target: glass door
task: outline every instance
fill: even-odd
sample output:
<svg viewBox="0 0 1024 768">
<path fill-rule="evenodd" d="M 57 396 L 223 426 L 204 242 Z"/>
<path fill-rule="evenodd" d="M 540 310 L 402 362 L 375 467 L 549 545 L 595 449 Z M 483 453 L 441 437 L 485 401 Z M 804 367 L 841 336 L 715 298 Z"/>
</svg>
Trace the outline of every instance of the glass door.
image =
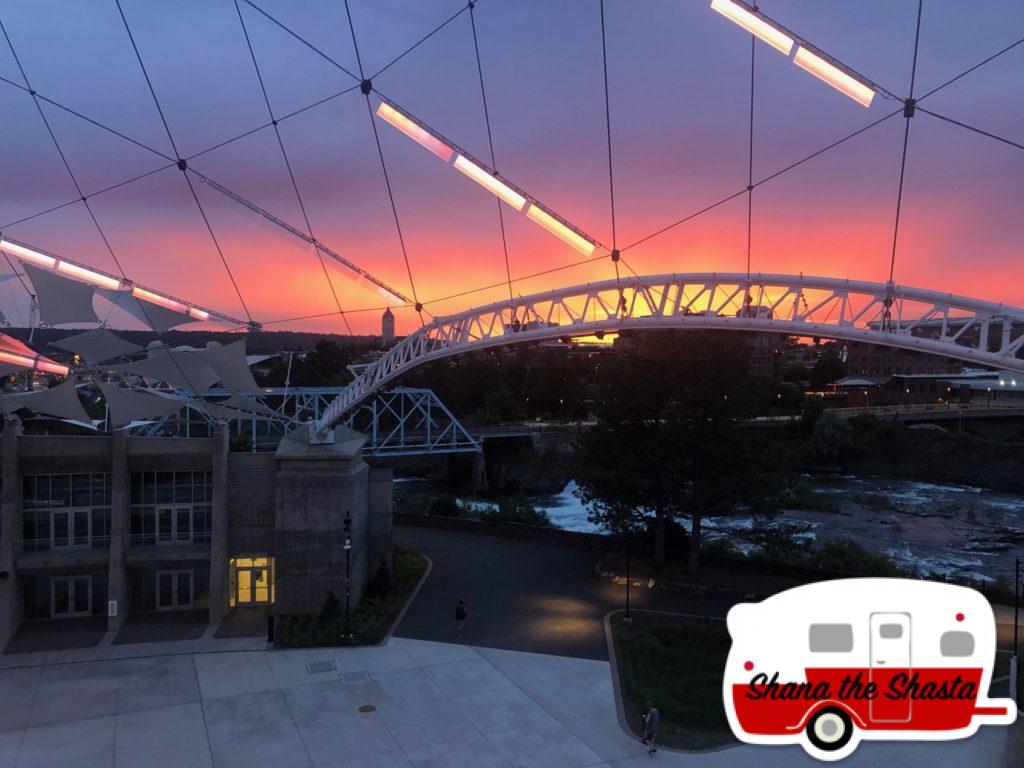
<svg viewBox="0 0 1024 768">
<path fill-rule="evenodd" d="M 79 575 L 77 576 L 62 576 L 54 577 L 51 581 L 51 615 L 56 618 L 90 615 L 91 599 L 91 578 L 87 575 Z"/>
<path fill-rule="evenodd" d="M 193 575 L 191 570 L 180 570 L 176 571 L 158 571 L 157 576 L 157 610 L 178 610 L 190 608 L 193 603 Z"/>
<path fill-rule="evenodd" d="M 272 558 L 266 557 L 244 557 L 235 559 L 232 564 L 235 590 L 234 595 L 234 604 L 241 606 L 269 605 L 274 602 Z"/>
</svg>

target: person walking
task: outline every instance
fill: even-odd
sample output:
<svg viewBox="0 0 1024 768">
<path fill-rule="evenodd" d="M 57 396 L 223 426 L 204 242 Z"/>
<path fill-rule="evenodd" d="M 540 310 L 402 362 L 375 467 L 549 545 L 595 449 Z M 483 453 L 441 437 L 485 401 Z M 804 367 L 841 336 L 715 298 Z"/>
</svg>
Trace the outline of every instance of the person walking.
<svg viewBox="0 0 1024 768">
<path fill-rule="evenodd" d="M 644 745 L 648 747 L 648 753 L 653 756 L 657 751 L 655 743 L 660 716 L 659 712 L 650 701 L 646 701 L 642 714 L 642 740 Z"/>
<path fill-rule="evenodd" d="M 463 632 L 468 613 L 463 599 L 459 599 L 455 611 L 455 619 L 458 639 L 462 639 Z"/>
</svg>

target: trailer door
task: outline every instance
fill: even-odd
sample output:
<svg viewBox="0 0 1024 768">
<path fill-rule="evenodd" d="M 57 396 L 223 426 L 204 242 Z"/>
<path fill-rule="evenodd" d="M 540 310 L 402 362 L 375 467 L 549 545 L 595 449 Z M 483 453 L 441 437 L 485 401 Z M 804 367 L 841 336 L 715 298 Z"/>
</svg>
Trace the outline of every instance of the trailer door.
<svg viewBox="0 0 1024 768">
<path fill-rule="evenodd" d="M 878 696 L 869 702 L 870 719 L 875 722 L 908 722 L 911 718 L 912 700 L 908 698 L 890 699 L 885 694 L 890 690 L 890 681 L 898 674 L 902 673 L 909 676 L 912 672 L 911 665 L 911 615 L 904 613 L 873 613 L 870 617 L 870 678 L 878 687 Z"/>
</svg>

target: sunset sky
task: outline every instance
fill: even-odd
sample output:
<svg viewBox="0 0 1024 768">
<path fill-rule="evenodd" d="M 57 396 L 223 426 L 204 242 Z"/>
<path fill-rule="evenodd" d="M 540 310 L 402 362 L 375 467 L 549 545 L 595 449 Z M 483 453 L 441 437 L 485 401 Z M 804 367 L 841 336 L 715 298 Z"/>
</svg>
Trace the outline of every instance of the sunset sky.
<svg viewBox="0 0 1024 768">
<path fill-rule="evenodd" d="M 709 0 L 605 0 L 619 248 L 747 186 L 750 35 L 709 8 Z M 505 176 L 608 246 L 612 246 L 598 0 L 480 0 L 475 13 L 498 166 Z M 912 119 L 896 282 L 1024 305 L 1023 151 L 920 113 Z M 900 115 L 754 191 L 753 270 L 885 280 L 888 270 L 904 120 Z M 187 157 L 269 121 L 233 0 L 121 0 L 179 151 Z M 0 15 L 34 90 L 169 155 L 171 149 L 113 0 L 1 0 Z M 505 280 L 495 198 L 387 124 L 377 120 L 418 297 L 437 315 L 507 297 L 504 286 L 445 301 L 434 299 Z M 317 238 L 412 296 L 363 96 L 357 89 L 279 123 Z M 243 310 L 178 169 L 171 168 L 93 199 L 96 213 L 131 279 L 242 318 Z M 117 271 L 81 203 L 7 228 L 9 223 L 77 197 L 28 93 L 0 81 L 0 227 L 6 235 L 112 272 Z M 880 96 L 868 110 L 797 68 L 771 47 L 758 42 L 756 55 L 754 181 L 899 108 Z M 336 310 L 313 249 L 200 184 L 198 192 L 253 318 L 266 322 Z M 909 90 L 916 0 L 763 0 L 763 11 L 896 94 Z M 378 90 L 484 161 L 490 159 L 468 12 L 375 79 Z M 922 94 L 1024 36 L 1024 16 L 1015 0 L 925 0 L 915 92 Z M 746 199 L 741 197 L 623 254 L 637 272 L 744 271 L 746 255 Z M 241 2 L 274 113 L 285 115 L 357 83 Z M 921 102 L 922 107 L 1024 143 L 1023 45 Z M 300 228 L 302 218 L 271 128 L 197 157 L 189 164 Z M 466 4 L 461 0 L 349 0 L 364 69 L 371 75 Z M 167 161 L 49 105 L 43 107 L 87 194 L 161 166 Z M 342 0 L 253 0 L 256 4 L 355 73 L 358 69 Z M 504 210 L 513 278 L 579 261 L 580 255 L 510 208 Z M 344 310 L 355 332 L 378 333 L 382 299 L 330 268 Z M 520 294 L 614 276 L 612 263 L 604 260 L 514 284 Z M 15 325 L 26 321 L 24 290 L 10 280 L 0 287 L 0 307 Z M 346 332 L 340 317 L 328 317 L 266 326 Z M 24 84 L 10 51 L 0 39 L 0 76 Z M 419 325 L 412 309 L 398 309 L 399 333 Z"/>
</svg>

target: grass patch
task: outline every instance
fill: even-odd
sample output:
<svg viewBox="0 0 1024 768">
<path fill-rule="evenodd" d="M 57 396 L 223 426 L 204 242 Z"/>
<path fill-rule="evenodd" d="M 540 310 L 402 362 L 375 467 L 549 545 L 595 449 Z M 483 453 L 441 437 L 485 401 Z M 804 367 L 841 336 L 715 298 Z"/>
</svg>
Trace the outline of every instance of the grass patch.
<svg viewBox="0 0 1024 768">
<path fill-rule="evenodd" d="M 722 676 L 730 646 L 730 639 L 724 622 L 694 619 L 640 611 L 633 613 L 632 624 L 625 623 L 620 612 L 613 616 L 611 625 L 625 716 L 630 727 L 638 736 L 641 730 L 640 714 L 645 701 L 651 701 L 659 710 L 661 717 L 659 740 L 669 748 L 704 749 L 736 743 L 727 722 L 722 699 Z"/>
<path fill-rule="evenodd" d="M 343 603 L 332 592 L 319 614 L 284 614 L 276 617 L 275 648 L 357 645 L 373 645 L 381 642 L 407 601 L 426 568 L 426 559 L 417 552 L 396 548 L 391 576 L 379 571 L 367 584 L 362 600 L 350 618 L 351 642 L 344 639 L 345 623 Z"/>
</svg>

